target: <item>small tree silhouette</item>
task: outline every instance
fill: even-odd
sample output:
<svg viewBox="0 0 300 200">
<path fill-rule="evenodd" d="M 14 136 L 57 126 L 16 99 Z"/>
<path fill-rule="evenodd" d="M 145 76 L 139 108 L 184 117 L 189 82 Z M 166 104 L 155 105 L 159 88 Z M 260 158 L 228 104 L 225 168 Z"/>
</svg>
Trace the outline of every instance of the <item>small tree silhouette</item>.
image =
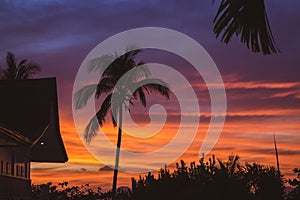
<svg viewBox="0 0 300 200">
<path fill-rule="evenodd" d="M 0 65 L 0 79 L 5 80 L 22 80 L 31 78 L 33 75 L 39 72 L 40 72 L 40 66 L 36 64 L 28 62 L 28 60 L 24 59 L 22 60 L 18 63 L 16 58 L 14 54 L 10 52 L 7 52 L 6 61 L 6 67 L 4 68 L 3 69 Z"/>
</svg>

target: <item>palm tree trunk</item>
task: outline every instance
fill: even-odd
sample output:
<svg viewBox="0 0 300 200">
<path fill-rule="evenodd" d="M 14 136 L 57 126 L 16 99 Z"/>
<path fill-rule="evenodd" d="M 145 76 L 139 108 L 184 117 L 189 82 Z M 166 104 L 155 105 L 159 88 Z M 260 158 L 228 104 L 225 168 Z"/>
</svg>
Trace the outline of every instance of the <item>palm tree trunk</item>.
<svg viewBox="0 0 300 200">
<path fill-rule="evenodd" d="M 117 144 L 116 153 L 115 164 L 113 180 L 112 193 L 112 199 L 115 200 L 116 198 L 116 192 L 117 180 L 119 164 L 120 150 L 122 134 L 122 104 L 119 109 L 119 122 L 118 127 L 119 125 L 118 131 L 118 135 Z"/>
</svg>

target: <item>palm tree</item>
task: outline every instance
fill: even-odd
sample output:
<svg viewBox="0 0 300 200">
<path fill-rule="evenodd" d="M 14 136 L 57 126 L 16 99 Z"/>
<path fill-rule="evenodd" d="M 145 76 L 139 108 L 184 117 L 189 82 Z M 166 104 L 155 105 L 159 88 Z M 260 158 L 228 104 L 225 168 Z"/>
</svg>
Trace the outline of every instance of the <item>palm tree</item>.
<svg viewBox="0 0 300 200">
<path fill-rule="evenodd" d="M 264 0 L 221 0 L 220 6 L 214 19 L 214 32 L 217 38 L 218 37 L 222 34 L 221 41 L 227 44 L 229 43 L 233 35 L 240 36 L 241 43 L 243 43 L 254 52 L 262 52 L 263 54 L 267 54 L 276 53 L 280 52 L 276 45 L 271 31 L 264 2 Z"/>
<path fill-rule="evenodd" d="M 92 84 L 84 87 L 77 91 L 74 96 L 75 102 L 75 109 L 79 109 L 85 106 L 89 98 L 95 93 L 95 98 L 106 95 L 99 109 L 94 117 L 90 120 L 85 129 L 84 138 L 88 144 L 96 136 L 99 125 L 102 127 L 105 121 L 106 114 L 111 113 L 113 125 L 118 127 L 118 133 L 116 155 L 112 190 L 114 198 L 116 194 L 116 190 L 118 171 L 122 132 L 122 115 L 123 109 L 127 109 L 129 112 L 129 104 L 133 105 L 132 99 L 138 99 L 145 108 L 146 104 L 146 94 L 154 93 L 159 94 L 169 99 L 169 90 L 167 84 L 159 79 L 153 78 L 149 78 L 150 72 L 143 62 L 136 62 L 135 58 L 141 50 L 128 51 L 127 49 L 126 53 L 120 56 L 116 55 L 107 55 L 94 59 L 90 62 L 89 71 L 102 70 L 106 63 L 111 63 L 103 72 L 98 84 Z M 113 97 L 117 97 L 115 101 L 112 101 Z"/>
<path fill-rule="evenodd" d="M 3 69 L 0 65 L 0 79 L 5 80 L 22 80 L 31 78 L 32 76 L 33 75 L 39 72 L 40 72 L 40 66 L 37 65 L 29 62 L 25 59 L 22 60 L 18 63 L 16 58 L 14 54 L 10 52 L 7 52 L 6 61 L 7 66 Z"/>
</svg>

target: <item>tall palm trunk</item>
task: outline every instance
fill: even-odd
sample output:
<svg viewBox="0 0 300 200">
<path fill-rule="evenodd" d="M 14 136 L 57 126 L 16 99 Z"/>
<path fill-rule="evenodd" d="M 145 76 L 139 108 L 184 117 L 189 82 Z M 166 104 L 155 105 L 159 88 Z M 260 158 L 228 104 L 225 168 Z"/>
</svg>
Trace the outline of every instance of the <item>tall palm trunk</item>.
<svg viewBox="0 0 300 200">
<path fill-rule="evenodd" d="M 116 198 L 116 192 L 117 180 L 119 164 L 120 150 L 122 134 L 122 103 L 119 109 L 119 122 L 118 135 L 117 144 L 116 153 L 115 164 L 113 180 L 112 193 L 113 200 L 117 199 Z"/>
</svg>

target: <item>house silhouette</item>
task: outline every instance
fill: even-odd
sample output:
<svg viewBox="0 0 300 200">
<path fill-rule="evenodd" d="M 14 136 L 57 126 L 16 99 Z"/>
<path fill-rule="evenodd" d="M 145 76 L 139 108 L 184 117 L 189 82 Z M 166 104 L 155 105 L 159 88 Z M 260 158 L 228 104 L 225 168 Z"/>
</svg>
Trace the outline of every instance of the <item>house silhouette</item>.
<svg viewBox="0 0 300 200">
<path fill-rule="evenodd" d="M 64 145 L 60 134 L 59 123 L 57 93 L 56 78 L 45 78 L 41 79 L 17 80 L 0 80 L 0 163 L 0 199 L 31 199 L 30 162 L 66 162 L 68 159 Z"/>
</svg>

